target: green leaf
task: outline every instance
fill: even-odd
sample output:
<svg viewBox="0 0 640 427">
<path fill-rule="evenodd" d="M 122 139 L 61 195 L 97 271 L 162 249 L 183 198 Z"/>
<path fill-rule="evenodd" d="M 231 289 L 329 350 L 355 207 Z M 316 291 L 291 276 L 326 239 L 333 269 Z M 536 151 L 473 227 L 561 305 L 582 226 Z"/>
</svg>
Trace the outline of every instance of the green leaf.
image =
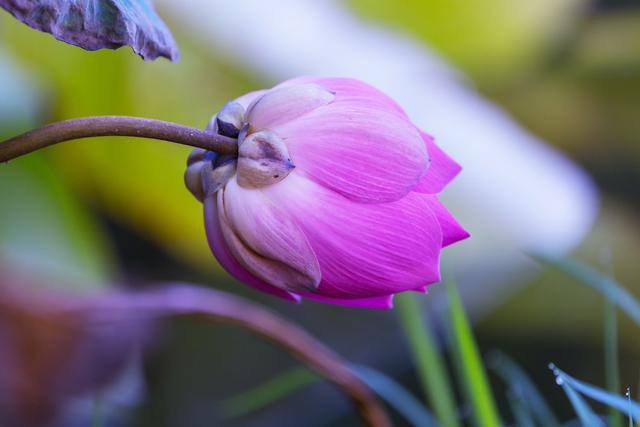
<svg viewBox="0 0 640 427">
<path fill-rule="evenodd" d="M 240 394 L 225 400 L 220 404 L 223 412 L 230 417 L 246 415 L 266 407 L 285 397 L 310 385 L 323 380 L 323 378 L 302 367 L 296 367 L 266 382 Z M 351 367 L 368 386 L 389 405 L 416 427 L 433 427 L 437 426 L 433 416 L 420 403 L 414 396 L 394 380 L 388 376 L 374 369 L 360 365 L 351 365 Z"/>
<path fill-rule="evenodd" d="M 170 31 L 158 16 L 148 0 L 42 0 L 34 1 L 12 0 L 0 0 L 0 7 L 5 9 L 25 24 L 35 29 L 52 34 L 57 39 L 87 50 L 96 50 L 104 48 L 114 49 L 128 45 L 144 59 L 151 60 L 163 56 L 174 61 L 178 59 L 178 50 Z"/>
<path fill-rule="evenodd" d="M 616 281 L 604 274 L 599 272 L 587 265 L 576 260 L 567 258 L 559 260 L 546 257 L 542 255 L 536 254 L 534 258 L 559 270 L 571 276 L 601 293 L 606 298 L 613 303 L 629 316 L 640 327 L 640 302 L 634 298 L 634 296 Z"/>
<path fill-rule="evenodd" d="M 439 423 L 444 426 L 460 426 L 455 406 L 452 389 L 447 376 L 446 368 L 430 328 L 425 323 L 420 311 L 420 307 L 416 298 L 417 294 L 405 293 L 396 296 L 395 305 L 403 328 L 411 350 L 423 391 L 431 406 Z"/>
<path fill-rule="evenodd" d="M 368 367 L 360 365 L 350 365 L 363 381 L 393 408 L 416 427 L 435 427 L 438 425 L 434 418 L 420 402 L 409 392 L 394 380 L 388 376 L 378 371 Z M 444 426 L 448 424 L 440 424 Z"/>
<path fill-rule="evenodd" d="M 526 405 L 524 397 L 520 395 L 520 392 L 513 391 L 508 393 L 507 397 L 514 419 L 515 425 L 519 427 L 535 427 L 534 417 L 530 410 L 530 408 Z"/>
<path fill-rule="evenodd" d="M 225 400 L 220 405 L 222 412 L 229 417 L 236 417 L 249 414 L 258 410 L 262 409 L 279 400 L 305 387 L 321 380 L 322 378 L 303 367 L 296 367 L 266 382 L 240 394 Z"/>
<path fill-rule="evenodd" d="M 576 379 L 565 372 L 552 365 L 551 367 L 559 383 L 564 387 L 568 387 L 588 397 L 601 403 L 617 409 L 619 411 L 638 421 L 640 420 L 640 403 L 633 401 L 628 398 L 611 393 L 600 388 L 586 383 Z"/>
<path fill-rule="evenodd" d="M 472 407 L 472 415 L 475 425 L 486 427 L 500 426 L 501 423 L 487 379 L 487 375 L 484 368 L 468 321 L 458 292 L 455 283 L 450 280 L 446 282 L 449 304 L 449 334 L 451 341 L 455 364 L 458 372 L 458 379 L 463 390 Z"/>
<path fill-rule="evenodd" d="M 487 357 L 487 363 L 490 368 L 499 375 L 512 391 L 512 399 L 519 400 L 520 405 L 526 407 L 531 414 L 539 421 L 539 424 L 548 427 L 559 427 L 560 424 L 549 405 L 533 382 L 529 377 L 513 360 L 503 353 L 498 351 L 492 351 Z"/>
</svg>

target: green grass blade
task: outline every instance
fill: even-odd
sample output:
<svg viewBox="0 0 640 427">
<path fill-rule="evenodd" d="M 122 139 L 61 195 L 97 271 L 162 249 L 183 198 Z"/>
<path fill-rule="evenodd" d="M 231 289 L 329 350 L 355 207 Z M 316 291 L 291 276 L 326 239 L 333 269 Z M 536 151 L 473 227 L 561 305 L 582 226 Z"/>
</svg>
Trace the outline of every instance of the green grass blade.
<svg viewBox="0 0 640 427">
<path fill-rule="evenodd" d="M 605 369 L 605 377 L 607 388 L 611 393 L 618 394 L 621 388 L 619 376 L 618 349 L 617 342 L 618 338 L 616 308 L 614 304 L 609 299 L 605 298 L 604 317 L 604 347 Z M 610 427 L 623 427 L 623 422 L 622 414 L 610 406 L 609 411 Z"/>
<path fill-rule="evenodd" d="M 102 400 L 100 395 L 97 393 L 93 400 L 92 412 L 91 417 L 91 427 L 102 427 L 104 423 L 103 422 L 103 415 Z"/>
<path fill-rule="evenodd" d="M 436 427 L 438 424 L 434 418 L 418 400 L 409 392 L 394 380 L 386 375 L 378 371 L 368 367 L 359 365 L 350 365 L 361 379 L 385 401 L 393 408 L 416 427 Z"/>
<path fill-rule="evenodd" d="M 486 374 L 469 324 L 455 284 L 451 281 L 446 281 L 449 304 L 449 333 L 460 384 L 471 404 L 474 421 L 477 426 L 490 427 L 501 425 L 491 390 L 488 383 Z"/>
<path fill-rule="evenodd" d="M 559 270 L 571 276 L 598 291 L 623 311 L 640 327 L 640 302 L 628 291 L 615 280 L 599 272 L 587 265 L 576 260 L 570 259 L 557 260 L 536 254 L 535 258 L 544 263 L 550 265 Z"/>
<path fill-rule="evenodd" d="M 411 350 L 423 392 L 429 403 L 439 423 L 444 426 L 459 426 L 452 389 L 446 373 L 446 368 L 430 328 L 426 325 L 416 298 L 418 294 L 405 293 L 396 296 L 395 306 Z"/>
<path fill-rule="evenodd" d="M 629 386 L 628 388 L 627 386 L 626 395 L 629 406 L 631 405 L 631 394 Z M 629 410 L 628 417 L 628 425 L 629 427 L 633 427 L 634 421 L 633 423 L 633 418 L 631 415 L 630 411 Z M 640 420 L 638 420 L 639 426 L 640 424 Z"/>
<path fill-rule="evenodd" d="M 560 423 L 549 405 L 533 382 L 525 372 L 509 357 L 503 353 L 498 351 L 492 351 L 487 357 L 487 364 L 493 371 L 497 373 L 514 393 L 513 399 L 520 399 L 522 404 L 527 407 L 539 424 L 548 427 L 559 427 Z"/>
<path fill-rule="evenodd" d="M 561 383 L 567 385 L 576 391 L 592 399 L 609 406 L 615 408 L 619 411 L 630 416 L 637 421 L 640 420 L 640 403 L 632 401 L 626 397 L 611 393 L 598 387 L 586 383 L 576 379 L 556 367 L 552 367 L 554 373 Z"/>
<path fill-rule="evenodd" d="M 514 422 L 516 426 L 521 427 L 535 427 L 535 424 L 533 416 L 529 408 L 525 403 L 524 397 L 517 395 L 520 393 L 514 392 L 510 392 L 507 396 L 508 401 L 514 418 Z"/>
<path fill-rule="evenodd" d="M 220 409 L 227 417 L 236 417 L 248 414 L 264 408 L 296 391 L 321 380 L 321 377 L 303 367 L 298 367 L 290 370 L 266 382 L 240 394 L 225 400 L 220 403 Z"/>
<path fill-rule="evenodd" d="M 575 390 L 565 382 L 559 382 L 568 397 L 583 427 L 606 427 L 604 423 L 592 410 L 589 406 Z"/>
<path fill-rule="evenodd" d="M 640 383 L 639 381 L 638 387 L 637 396 L 640 396 Z M 640 420 L 637 420 L 636 422 L 636 426 L 639 427 L 640 427 Z M 629 399 L 631 398 L 631 394 L 630 394 L 629 395 Z M 630 392 L 630 390 L 629 389 L 629 394 Z"/>
<path fill-rule="evenodd" d="M 279 400 L 314 383 L 322 381 L 324 379 L 303 367 L 296 367 L 256 387 L 221 402 L 220 407 L 223 413 L 228 417 L 235 417 L 249 414 L 258 410 L 265 408 Z M 365 383 L 385 402 L 416 427 L 434 427 L 438 426 L 433 416 L 413 395 L 390 377 L 374 369 L 360 365 L 351 365 L 351 367 L 361 379 Z"/>
<path fill-rule="evenodd" d="M 604 298 L 604 334 L 603 338 L 604 348 L 605 382 L 607 390 L 614 394 L 619 394 L 621 391 L 618 348 L 618 335 L 617 312 L 615 304 L 608 298 Z M 610 277 L 613 278 L 613 264 L 611 248 L 606 245 L 601 252 L 601 262 Z M 608 407 L 608 411 L 609 427 L 623 427 L 623 418 L 621 413 L 612 407 Z"/>
</svg>

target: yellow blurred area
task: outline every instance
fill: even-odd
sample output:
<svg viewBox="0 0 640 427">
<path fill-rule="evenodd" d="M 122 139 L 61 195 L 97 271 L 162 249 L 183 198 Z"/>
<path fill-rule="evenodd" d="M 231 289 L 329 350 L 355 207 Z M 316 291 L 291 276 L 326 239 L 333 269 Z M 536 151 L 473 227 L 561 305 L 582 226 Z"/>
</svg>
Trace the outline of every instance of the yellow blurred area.
<svg viewBox="0 0 640 427">
<path fill-rule="evenodd" d="M 429 1 L 411 0 L 399 3 L 391 0 L 348 0 L 350 4 L 362 15 L 384 22 L 403 32 L 411 32 L 427 42 L 451 61 L 484 85 L 498 85 L 506 78 L 512 78 L 514 74 L 528 74 L 528 68 L 535 67 L 541 55 L 544 55 L 550 44 L 562 37 L 579 20 L 582 6 L 586 4 L 585 0 L 518 2 L 507 0 L 472 1 L 456 0 L 433 0 Z"/>
</svg>

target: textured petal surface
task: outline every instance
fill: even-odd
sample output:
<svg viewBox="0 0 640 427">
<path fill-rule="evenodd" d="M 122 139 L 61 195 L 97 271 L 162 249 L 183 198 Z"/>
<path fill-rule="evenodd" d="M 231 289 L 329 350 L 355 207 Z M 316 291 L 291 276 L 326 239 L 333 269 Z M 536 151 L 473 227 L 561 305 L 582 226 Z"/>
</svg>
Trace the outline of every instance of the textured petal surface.
<svg viewBox="0 0 640 427">
<path fill-rule="evenodd" d="M 320 282 L 320 268 L 314 252 L 305 235 L 286 211 L 277 206 L 259 190 L 241 188 L 233 177 L 223 189 L 218 192 L 218 211 L 222 234 L 231 252 L 246 269 L 269 284 L 288 291 L 315 290 Z"/>
<path fill-rule="evenodd" d="M 292 120 L 331 102 L 334 98 L 334 94 L 321 86 L 311 83 L 306 83 L 282 87 L 273 89 L 262 96 L 254 100 L 247 112 L 248 120 L 254 130 L 270 128 L 278 124 Z"/>
<path fill-rule="evenodd" d="M 461 171 L 461 166 L 452 159 L 439 147 L 435 143 L 433 137 L 420 130 L 420 133 L 425 143 L 429 155 L 430 163 L 426 172 L 418 184 L 413 190 L 421 193 L 436 194 L 442 191 L 449 182 Z"/>
<path fill-rule="evenodd" d="M 292 121 L 270 128 L 286 141 L 293 161 L 299 170 L 314 181 L 355 201 L 366 203 L 382 203 L 400 199 L 416 186 L 428 165 L 427 149 L 419 133 L 409 120 L 393 110 L 379 108 L 374 104 L 349 98 L 342 100 L 338 91 L 334 101 Z"/>
<path fill-rule="evenodd" d="M 258 290 L 269 293 L 294 302 L 300 302 L 300 297 L 293 293 L 279 289 L 266 283 L 249 272 L 237 261 L 231 253 L 222 235 L 219 218 L 217 197 L 213 195 L 204 200 L 204 213 L 206 234 L 210 248 L 218 261 L 223 268 L 237 279 L 253 287 Z"/>
<path fill-rule="evenodd" d="M 439 280 L 439 255 L 442 244 L 442 235 L 440 225 L 436 217 L 430 210 L 428 196 L 412 192 L 402 199 L 394 202 L 381 204 L 362 204 L 354 202 L 294 172 L 285 180 L 264 190 L 276 204 L 280 205 L 295 218 L 311 244 L 322 270 L 322 280 L 316 294 L 333 298 L 364 298 L 388 295 L 397 292 L 416 288 Z"/>
<path fill-rule="evenodd" d="M 357 102 L 369 104 L 381 109 L 395 112 L 402 117 L 407 117 L 404 111 L 397 102 L 376 88 L 361 81 L 353 79 L 341 77 L 329 77 L 303 76 L 288 80 L 278 85 L 273 89 L 291 86 L 299 84 L 316 84 L 325 88 L 335 94 L 341 102 Z"/>
<path fill-rule="evenodd" d="M 429 204 L 431 209 L 436 216 L 441 226 L 443 237 L 443 242 L 442 240 L 443 247 L 447 246 L 469 237 L 470 236 L 469 232 L 462 227 L 444 205 L 440 201 L 435 195 L 425 195 L 429 200 Z"/>
</svg>

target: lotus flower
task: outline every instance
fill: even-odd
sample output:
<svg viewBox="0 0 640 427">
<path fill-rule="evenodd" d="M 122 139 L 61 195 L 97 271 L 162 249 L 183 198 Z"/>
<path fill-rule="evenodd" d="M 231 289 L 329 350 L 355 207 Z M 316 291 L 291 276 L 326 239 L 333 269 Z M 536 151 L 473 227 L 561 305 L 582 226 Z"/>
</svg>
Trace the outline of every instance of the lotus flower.
<svg viewBox="0 0 640 427">
<path fill-rule="evenodd" d="M 433 142 L 433 138 L 416 127 L 394 101 L 373 87 L 354 79 L 302 77 L 284 82 L 270 90 L 249 93 L 227 104 L 209 123 L 208 129 L 238 139 L 238 156 L 224 156 L 198 149 L 191 152 L 185 177 L 186 185 L 203 204 L 206 232 L 211 249 L 222 266 L 239 280 L 257 289 L 297 302 L 301 297 L 335 304 L 379 308 L 391 308 L 393 294 L 410 290 L 425 292 L 426 286 L 440 280 L 439 263 L 441 248 L 468 237 L 468 233 L 461 227 L 436 196 L 460 170 L 459 166 Z"/>
</svg>

